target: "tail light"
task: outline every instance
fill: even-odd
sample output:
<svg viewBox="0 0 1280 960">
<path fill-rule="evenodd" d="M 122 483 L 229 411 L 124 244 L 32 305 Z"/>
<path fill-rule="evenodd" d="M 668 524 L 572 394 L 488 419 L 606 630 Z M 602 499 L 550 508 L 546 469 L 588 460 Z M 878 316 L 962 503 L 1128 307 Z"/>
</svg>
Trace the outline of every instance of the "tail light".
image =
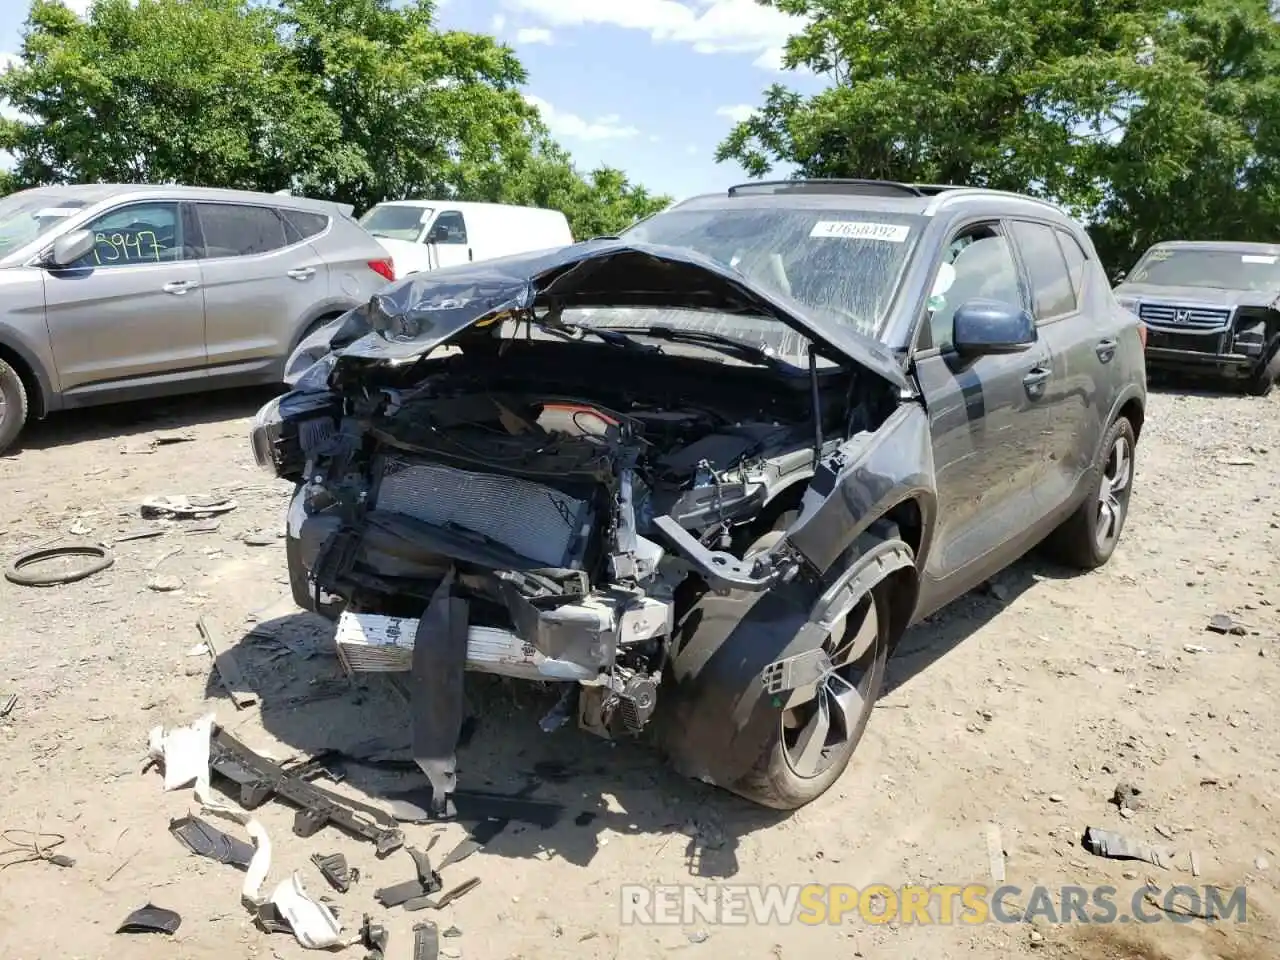
<svg viewBox="0 0 1280 960">
<path fill-rule="evenodd" d="M 1144 351 L 1146 350 L 1148 337 L 1148 329 L 1145 323 L 1138 323 L 1138 333 L 1141 344 Z"/>
<path fill-rule="evenodd" d="M 368 261 L 368 266 L 375 272 L 390 282 L 396 280 L 393 261 L 390 257 L 383 259 Z"/>
</svg>

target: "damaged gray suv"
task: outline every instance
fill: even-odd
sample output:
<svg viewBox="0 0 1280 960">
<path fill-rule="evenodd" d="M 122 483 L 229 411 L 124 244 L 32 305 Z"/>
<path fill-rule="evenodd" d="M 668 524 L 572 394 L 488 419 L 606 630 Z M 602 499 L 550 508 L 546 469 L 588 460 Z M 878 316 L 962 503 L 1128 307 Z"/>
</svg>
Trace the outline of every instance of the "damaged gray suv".
<svg viewBox="0 0 1280 960">
<path fill-rule="evenodd" d="M 394 283 L 332 327 L 328 354 L 256 417 L 251 440 L 260 465 L 298 484 L 287 518 L 287 556 L 297 603 L 338 620 L 338 651 L 352 669 L 401 669 L 412 674 L 415 754 L 443 811 L 452 792 L 465 670 L 564 683 L 564 695 L 543 726 L 568 720 L 607 738 L 651 732 L 679 770 L 774 808 L 793 809 L 818 797 L 840 777 L 865 729 L 895 645 L 909 626 L 996 573 L 1043 540 L 1069 565 L 1094 569 L 1110 558 L 1125 525 L 1147 392 L 1138 318 L 1117 304 L 1086 233 L 1054 206 L 1012 193 L 867 181 L 754 183 L 680 203 L 613 238 L 439 271 Z"/>
</svg>

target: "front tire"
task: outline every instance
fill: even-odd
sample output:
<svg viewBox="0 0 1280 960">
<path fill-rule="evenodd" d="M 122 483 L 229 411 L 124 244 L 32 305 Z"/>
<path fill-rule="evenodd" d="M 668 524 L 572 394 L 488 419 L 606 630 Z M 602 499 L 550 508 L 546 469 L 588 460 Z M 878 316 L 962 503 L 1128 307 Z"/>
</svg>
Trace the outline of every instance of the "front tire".
<svg viewBox="0 0 1280 960">
<path fill-rule="evenodd" d="M 0 454 L 4 453 L 16 441 L 26 422 L 29 410 L 27 392 L 21 379 L 11 365 L 0 358 Z"/>
<path fill-rule="evenodd" d="M 883 684 L 890 647 L 891 608 L 888 599 L 889 582 L 883 581 L 845 617 L 825 643 L 834 669 L 819 685 L 812 698 L 789 705 L 753 768 L 728 789 L 750 801 L 775 810 L 792 810 L 812 802 L 828 790 L 845 771 L 861 739 Z M 743 554 L 747 558 L 772 548 L 795 519 L 796 510 L 779 516 L 772 530 L 759 537 Z"/>
<path fill-rule="evenodd" d="M 1055 558 L 1068 565 L 1086 571 L 1101 567 L 1108 562 L 1117 546 L 1127 518 L 1135 467 L 1136 439 L 1132 423 L 1122 416 L 1109 429 L 1100 447 L 1093 473 L 1098 479 L 1097 487 L 1046 541 L 1047 549 Z"/>
</svg>

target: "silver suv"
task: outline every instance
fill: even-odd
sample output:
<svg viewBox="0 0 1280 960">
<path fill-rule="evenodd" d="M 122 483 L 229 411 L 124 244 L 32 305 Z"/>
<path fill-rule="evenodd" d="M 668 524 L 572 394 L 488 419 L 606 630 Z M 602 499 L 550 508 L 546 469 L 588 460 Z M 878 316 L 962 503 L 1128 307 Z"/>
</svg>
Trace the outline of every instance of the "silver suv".
<svg viewBox="0 0 1280 960">
<path fill-rule="evenodd" d="M 14 442 L 27 419 L 60 410 L 136 398 L 280 382 L 286 358 L 306 335 L 367 299 L 393 277 L 392 262 L 378 242 L 351 219 L 349 206 L 283 195 L 175 186 L 119 185 L 69 185 L 25 190 L 0 199 L 0 453 Z"/>
</svg>

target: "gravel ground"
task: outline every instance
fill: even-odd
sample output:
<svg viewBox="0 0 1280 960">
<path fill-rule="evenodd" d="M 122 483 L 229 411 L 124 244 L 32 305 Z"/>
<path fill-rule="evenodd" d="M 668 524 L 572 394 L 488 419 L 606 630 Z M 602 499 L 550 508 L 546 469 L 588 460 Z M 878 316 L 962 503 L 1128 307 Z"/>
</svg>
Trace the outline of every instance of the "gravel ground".
<svg viewBox="0 0 1280 960">
<path fill-rule="evenodd" d="M 382 911 L 371 891 L 413 876 L 407 854 L 376 860 L 370 846 L 327 829 L 306 840 L 292 835 L 290 810 L 271 802 L 257 813 L 274 841 L 272 883 L 299 868 L 310 891 L 330 893 L 349 926 L 369 911 L 391 930 L 389 958 L 409 957 L 414 922 L 432 918 L 444 932 L 442 956 L 477 958 L 720 956 L 798 958 L 815 948 L 844 957 L 1264 958 L 1280 955 L 1277 722 L 1280 619 L 1276 603 L 1280 507 L 1273 493 L 1280 448 L 1280 399 L 1164 393 L 1152 395 L 1129 523 L 1117 554 L 1104 570 L 1073 578 L 1033 556 L 910 633 L 891 668 L 889 687 L 849 772 L 825 798 L 787 817 L 763 812 L 721 792 L 676 778 L 641 746 L 606 744 L 570 727 L 548 736 L 536 728 L 546 702 L 533 687 L 477 683 L 478 730 L 459 756 L 462 781 L 510 791 L 539 776 L 538 796 L 563 802 L 569 814 L 553 829 L 510 827 L 473 857 L 444 871 L 446 887 L 476 876 L 481 886 L 441 912 Z M 156 771 L 142 771 L 150 728 L 185 724 L 210 711 L 241 739 L 280 758 L 381 738 L 396 747 L 408 743 L 406 708 L 384 677 L 348 685 L 326 644 L 326 629 L 290 603 L 280 534 L 288 488 L 255 470 L 246 440 L 249 416 L 268 395 L 243 393 L 61 416 L 31 429 L 24 448 L 0 460 L 0 551 L 6 558 L 50 538 L 105 540 L 158 525 L 139 516 L 139 502 L 153 495 L 232 495 L 239 505 L 211 532 L 190 521 L 165 523 L 162 537 L 118 543 L 113 567 L 77 584 L 41 589 L 0 582 L 0 694 L 17 694 L 17 705 L 0 723 L 0 768 L 8 774 L 0 829 L 60 834 L 74 866 L 18 862 L 0 873 L 0 958 L 300 957 L 311 955 L 286 934 L 260 933 L 240 903 L 236 869 L 190 855 L 165 831 L 170 819 L 195 809 L 190 791 L 163 792 Z M 1006 882 L 1028 893 L 1034 885 L 1115 886 L 1122 910 L 1141 883 L 1247 885 L 1248 924 L 1150 923 L 879 924 L 630 926 L 622 924 L 619 886 L 630 883 L 993 884 L 987 838 L 994 824 Z M 210 677 L 209 659 L 192 653 L 200 615 L 237 651 L 260 700 L 238 712 Z M 1170 868 L 1090 856 L 1079 840 L 1090 825 L 1175 849 Z M 176 936 L 115 934 L 122 918 L 150 901 L 184 917 Z M 341 850 L 363 875 L 346 896 L 329 892 L 308 859 Z M 441 857 L 464 833 L 456 826 L 408 828 L 409 841 Z M 378 796 L 396 778 L 353 770 L 342 787 Z M 1122 811 L 1109 801 L 1121 781 L 1139 788 L 1139 809 Z M 1230 615 L 1238 633 L 1207 632 L 1213 614 Z"/>
</svg>

